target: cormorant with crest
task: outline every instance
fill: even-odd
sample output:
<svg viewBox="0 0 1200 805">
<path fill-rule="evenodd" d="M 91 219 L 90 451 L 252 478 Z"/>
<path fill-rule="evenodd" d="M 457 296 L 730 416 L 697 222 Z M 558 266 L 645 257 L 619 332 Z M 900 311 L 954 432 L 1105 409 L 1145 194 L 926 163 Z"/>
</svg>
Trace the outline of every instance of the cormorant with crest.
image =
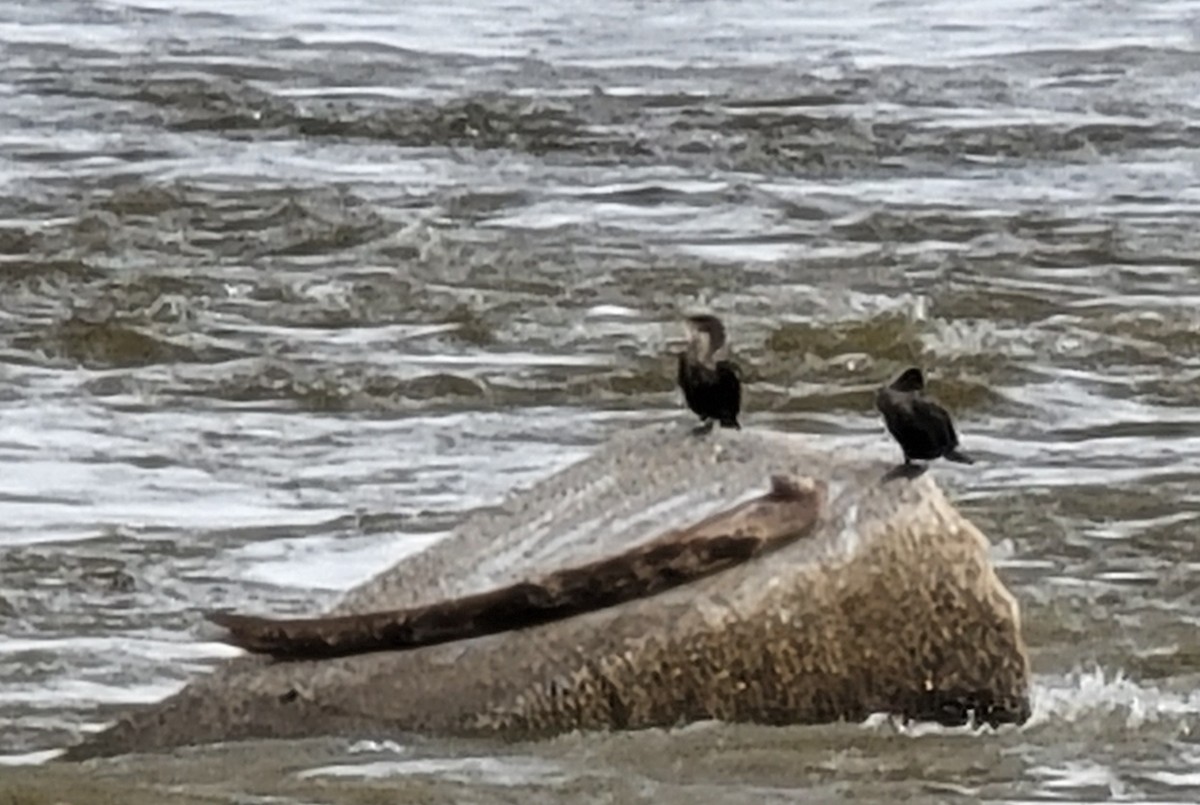
<svg viewBox="0 0 1200 805">
<path fill-rule="evenodd" d="M 741 405 L 741 381 L 739 368 L 730 359 L 717 359 L 717 355 L 726 345 L 726 335 L 724 325 L 717 317 L 710 315 L 694 315 L 685 320 L 688 336 L 687 347 L 678 356 L 678 382 L 689 408 L 701 418 L 702 424 L 693 430 L 698 434 L 708 433 L 716 422 L 723 427 L 739 429 L 738 417 Z"/>
</svg>

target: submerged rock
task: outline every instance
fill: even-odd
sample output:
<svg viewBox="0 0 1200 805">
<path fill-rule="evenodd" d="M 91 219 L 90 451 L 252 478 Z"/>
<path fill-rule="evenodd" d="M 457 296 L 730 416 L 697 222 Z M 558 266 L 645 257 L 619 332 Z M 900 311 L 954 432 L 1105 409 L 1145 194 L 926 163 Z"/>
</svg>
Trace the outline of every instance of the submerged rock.
<svg viewBox="0 0 1200 805">
<path fill-rule="evenodd" d="M 412 648 L 279 662 L 256 655 L 235 659 L 160 703 L 134 712 L 66 753 L 74 759 L 234 739 L 349 734 L 425 733 L 527 737 L 580 729 L 633 729 L 710 719 L 778 724 L 857 719 L 878 711 L 946 723 L 1023 721 L 1027 717 L 1029 670 L 1016 603 L 989 565 L 986 538 L 951 506 L 930 477 L 886 479 L 889 467 L 813 438 L 756 431 L 720 431 L 700 441 L 683 428 L 665 426 L 626 434 L 591 457 L 512 497 L 499 510 L 470 518 L 454 534 L 351 591 L 331 615 L 439 609 L 448 602 L 491 600 L 484 594 L 537 579 L 579 579 L 579 571 L 640 550 L 672 533 L 763 495 L 772 476 L 788 476 L 799 489 L 821 490 L 812 518 L 768 551 L 750 551 L 708 573 L 688 575 L 667 589 L 651 585 L 638 597 L 523 628 Z"/>
</svg>

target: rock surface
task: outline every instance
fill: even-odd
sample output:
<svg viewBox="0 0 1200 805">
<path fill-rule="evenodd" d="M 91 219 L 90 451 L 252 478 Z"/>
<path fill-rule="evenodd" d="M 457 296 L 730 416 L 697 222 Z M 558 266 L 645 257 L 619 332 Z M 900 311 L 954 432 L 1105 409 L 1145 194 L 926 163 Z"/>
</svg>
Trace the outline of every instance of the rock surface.
<svg viewBox="0 0 1200 805">
<path fill-rule="evenodd" d="M 700 440 L 675 425 L 627 433 L 589 458 L 510 498 L 500 509 L 470 518 L 453 535 L 351 591 L 331 615 L 417 607 L 478 593 L 612 556 L 764 492 L 772 475 L 783 473 L 821 483 L 826 495 L 819 518 L 803 537 L 765 555 L 652 596 L 526 629 L 406 650 L 276 664 L 257 656 L 235 659 L 158 704 L 134 712 L 66 753 L 74 759 L 245 738 L 416 732 L 530 737 L 577 729 L 644 728 L 707 719 L 769 723 L 810 723 L 861 718 L 878 710 L 947 723 L 1020 721 L 1027 717 L 1029 672 L 1016 603 L 989 565 L 986 538 L 950 505 L 930 476 L 885 479 L 891 466 L 840 450 L 836 453 L 820 438 L 755 431 L 718 431 Z"/>
</svg>

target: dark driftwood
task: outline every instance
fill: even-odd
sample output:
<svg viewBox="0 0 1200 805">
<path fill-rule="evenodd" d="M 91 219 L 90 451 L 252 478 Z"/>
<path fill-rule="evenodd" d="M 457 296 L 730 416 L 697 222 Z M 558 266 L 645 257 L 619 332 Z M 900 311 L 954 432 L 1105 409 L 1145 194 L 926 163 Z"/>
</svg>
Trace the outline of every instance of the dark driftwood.
<svg viewBox="0 0 1200 805">
<path fill-rule="evenodd" d="M 490 591 L 408 609 L 321 618 L 277 619 L 229 613 L 208 613 L 208 619 L 229 630 L 225 641 L 255 653 L 266 653 L 282 659 L 312 659 L 418 647 L 529 627 L 652 595 L 740 563 L 792 541 L 807 532 L 816 521 L 824 503 L 825 487 L 821 482 L 773 476 L 768 494 L 714 515 L 687 528 L 674 530 L 617 556 L 547 574 L 541 581 L 524 581 Z"/>
</svg>

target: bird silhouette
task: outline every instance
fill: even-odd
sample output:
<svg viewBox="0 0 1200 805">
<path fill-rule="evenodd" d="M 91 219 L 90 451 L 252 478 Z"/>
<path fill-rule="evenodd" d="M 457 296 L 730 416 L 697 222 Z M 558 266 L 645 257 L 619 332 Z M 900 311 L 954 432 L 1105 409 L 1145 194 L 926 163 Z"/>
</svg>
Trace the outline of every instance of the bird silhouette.
<svg viewBox="0 0 1200 805">
<path fill-rule="evenodd" d="M 695 315 L 684 320 L 688 335 L 687 347 L 678 356 L 677 380 L 689 409 L 699 416 L 703 422 L 693 431 L 698 434 L 710 432 L 715 422 L 726 428 L 740 429 L 738 418 L 741 406 L 741 379 L 739 366 L 729 360 L 715 357 L 726 345 L 725 327 L 717 317 L 710 315 Z"/>
<path fill-rule="evenodd" d="M 913 367 L 904 371 L 895 381 L 877 391 L 875 404 L 885 421 L 888 430 L 902 448 L 906 465 L 917 459 L 928 461 L 942 457 L 958 463 L 973 464 L 975 460 L 958 449 L 958 438 L 949 413 L 939 404 L 925 395 L 925 380 L 920 368 Z"/>
</svg>

